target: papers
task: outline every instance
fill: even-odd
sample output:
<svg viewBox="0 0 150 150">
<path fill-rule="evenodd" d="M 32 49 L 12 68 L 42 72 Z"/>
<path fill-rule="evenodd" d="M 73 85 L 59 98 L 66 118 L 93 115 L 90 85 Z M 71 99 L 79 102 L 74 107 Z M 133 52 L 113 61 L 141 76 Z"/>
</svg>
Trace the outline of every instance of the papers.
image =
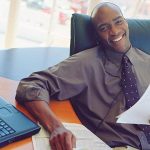
<svg viewBox="0 0 150 150">
<path fill-rule="evenodd" d="M 150 84 L 147 89 L 143 95 L 138 102 L 129 109 L 120 115 L 116 117 L 118 118 L 117 123 L 121 123 L 136 124 L 145 124 L 150 125 L 149 121 L 150 119 Z"/>
<path fill-rule="evenodd" d="M 110 150 L 112 149 L 108 146 L 101 140 L 85 127 L 83 125 L 71 123 L 64 123 L 64 125 L 67 129 L 71 130 L 74 135 L 75 135 L 77 140 L 76 143 L 76 148 L 72 149 L 75 150 Z M 34 150 L 50 150 L 49 140 L 49 136 L 51 136 L 42 128 L 41 127 L 41 131 L 37 134 L 33 136 L 32 137 L 33 144 L 34 148 Z"/>
</svg>

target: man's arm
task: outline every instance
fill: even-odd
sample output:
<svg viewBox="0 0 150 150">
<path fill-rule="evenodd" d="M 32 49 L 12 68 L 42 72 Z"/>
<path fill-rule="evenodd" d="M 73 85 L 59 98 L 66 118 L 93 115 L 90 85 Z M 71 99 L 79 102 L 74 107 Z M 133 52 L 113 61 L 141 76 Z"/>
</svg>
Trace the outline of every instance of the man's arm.
<svg viewBox="0 0 150 150">
<path fill-rule="evenodd" d="M 27 109 L 31 112 L 44 127 L 44 128 L 48 130 L 49 133 L 51 133 L 50 141 L 51 147 L 52 145 L 52 150 L 72 150 L 72 149 L 75 139 L 74 135 L 68 130 L 64 128 L 63 124 L 61 122 L 55 115 L 51 110 L 48 104 L 51 98 L 52 99 L 60 99 L 58 100 L 68 99 L 82 92 L 86 87 L 86 83 L 84 80 L 84 76 L 86 73 L 84 70 L 84 65 L 81 65 L 81 60 L 83 59 L 74 56 L 73 58 L 69 58 L 59 64 L 58 64 L 51 68 L 49 68 L 45 70 L 33 73 L 28 77 L 21 80 L 18 86 L 16 94 L 16 99 L 19 103 L 24 104 Z"/>
<path fill-rule="evenodd" d="M 46 130 L 51 134 L 50 141 L 51 146 L 52 150 L 72 150 L 73 147 L 75 147 L 75 138 L 73 134 L 68 130 L 65 128 L 61 122 L 51 110 L 49 107 L 49 105 L 44 101 L 38 101 L 40 100 L 36 101 L 25 102 L 24 105 L 33 115 L 35 117 L 36 117 Z"/>
</svg>

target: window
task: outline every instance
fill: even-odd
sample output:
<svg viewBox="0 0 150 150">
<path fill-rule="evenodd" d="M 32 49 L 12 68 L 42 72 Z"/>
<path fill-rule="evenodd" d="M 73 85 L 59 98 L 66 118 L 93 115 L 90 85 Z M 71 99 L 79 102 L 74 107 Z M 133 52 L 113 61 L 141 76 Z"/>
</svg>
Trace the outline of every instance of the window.
<svg viewBox="0 0 150 150">
<path fill-rule="evenodd" d="M 70 43 L 70 24 L 71 14 L 76 12 L 77 13 L 86 13 L 87 9 L 87 0 L 18 0 L 20 1 L 18 13 L 18 18 L 16 26 L 16 30 L 15 33 L 16 35 L 14 43 L 11 47 L 27 47 L 46 46 L 67 47 L 69 47 Z M 4 4 L 3 5 L 7 5 L 7 9 L 3 10 L 6 14 L 9 10 L 10 0 L 0 0 L 0 2 Z M 6 27 L 6 23 L 9 15 L 5 15 L 7 17 L 4 17 L 4 12 L 3 13 L 1 9 L 1 18 L 2 18 L 1 22 L 5 21 L 5 22 L 4 26 Z M 3 38 L 4 36 L 4 31 L 5 33 L 4 27 L 0 30 L 3 32 Z M 1 4 L 0 6 L 3 8 Z"/>
<path fill-rule="evenodd" d="M 0 48 L 4 48 L 4 42 L 6 30 L 8 18 L 9 7 L 10 5 L 10 1 L 6 0 L 0 0 Z"/>
<path fill-rule="evenodd" d="M 7 47 L 33 47 L 46 46 L 65 47 L 69 47 L 70 43 L 70 21 L 72 13 L 82 13 L 86 15 L 88 7 L 88 0 L 0 0 L 0 49 Z M 121 0 L 100 0 L 101 2 L 108 1 L 115 3 L 120 6 L 120 7 L 123 12 L 125 17 L 130 18 L 135 18 L 150 19 L 150 0 L 125 0 L 127 1 Z M 99 2 L 99 0 L 89 0 L 91 8 L 95 4 Z M 13 9 L 10 16 L 9 10 Z M 13 44 L 4 44 L 9 43 L 9 39 Z M 13 13 L 17 10 L 16 14 Z M 13 31 L 12 35 L 10 31 Z M 13 5 L 15 7 L 10 7 Z M 17 15 L 16 20 L 15 15 Z M 14 24 L 14 27 L 11 25 Z"/>
</svg>

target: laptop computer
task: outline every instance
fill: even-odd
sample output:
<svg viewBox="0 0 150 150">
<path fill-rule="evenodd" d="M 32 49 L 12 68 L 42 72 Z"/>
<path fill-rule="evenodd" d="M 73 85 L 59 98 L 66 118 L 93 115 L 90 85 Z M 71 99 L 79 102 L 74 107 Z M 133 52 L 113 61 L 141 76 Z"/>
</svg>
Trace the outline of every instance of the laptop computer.
<svg viewBox="0 0 150 150">
<path fill-rule="evenodd" d="M 40 129 L 40 127 L 26 116 L 21 112 L 18 110 L 11 104 L 4 99 L 5 98 L 0 97 L 0 147 L 2 147 L 6 145 L 15 141 L 17 141 L 33 135 L 34 134 L 36 134 Z"/>
</svg>

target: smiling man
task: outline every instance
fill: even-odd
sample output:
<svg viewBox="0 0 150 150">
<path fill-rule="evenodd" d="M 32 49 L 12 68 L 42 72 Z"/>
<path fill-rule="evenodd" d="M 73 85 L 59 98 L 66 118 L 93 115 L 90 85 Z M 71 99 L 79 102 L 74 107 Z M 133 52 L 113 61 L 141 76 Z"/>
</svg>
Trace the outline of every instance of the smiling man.
<svg viewBox="0 0 150 150">
<path fill-rule="evenodd" d="M 129 39 L 129 32 L 128 25 L 119 7 L 113 4 L 109 3 L 104 3 L 106 4 L 101 4 L 97 5 L 95 9 L 93 10 L 92 17 L 93 23 L 98 34 L 100 38 L 104 42 L 105 46 L 109 46 L 113 51 L 113 49 L 118 52 L 125 52 L 129 49 L 131 45 Z"/>
<path fill-rule="evenodd" d="M 83 124 L 111 147 L 124 147 L 125 150 L 127 146 L 130 146 L 139 149 L 150 150 L 150 131 L 148 126 L 143 126 L 124 124 L 116 124 L 116 116 L 123 112 L 136 103 L 145 91 L 150 83 L 150 68 L 149 70 L 150 62 L 150 56 L 147 54 L 132 46 L 129 40 L 129 32 L 128 25 L 119 7 L 111 3 L 101 3 L 95 7 L 91 16 L 91 19 L 98 34 L 98 41 L 101 41 L 102 45 L 86 50 L 74 55 L 51 68 L 38 72 L 32 74 L 27 78 L 21 80 L 17 90 L 16 99 L 28 109 L 41 123 L 48 131 L 51 135 L 50 142 L 52 150 L 72 150 L 75 143 L 75 138 L 73 134 L 65 128 L 49 107 L 48 102 L 52 99 L 57 99 L 61 100 L 69 98 L 78 116 Z"/>
</svg>

